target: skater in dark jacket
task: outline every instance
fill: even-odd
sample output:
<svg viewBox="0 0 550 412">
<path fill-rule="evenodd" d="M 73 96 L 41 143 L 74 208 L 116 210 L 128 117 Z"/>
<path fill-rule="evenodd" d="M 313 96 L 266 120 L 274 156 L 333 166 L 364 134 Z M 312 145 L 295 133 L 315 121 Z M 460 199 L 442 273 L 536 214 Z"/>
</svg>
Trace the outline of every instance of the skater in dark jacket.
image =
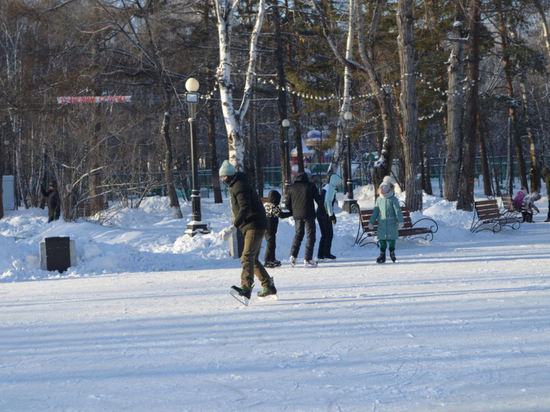
<svg viewBox="0 0 550 412">
<path fill-rule="evenodd" d="M 550 222 L 550 171 L 548 167 L 546 166 L 545 165 L 542 169 L 541 174 L 545 181 L 547 193 L 548 207 L 548 211 L 547 218 L 544 222 Z"/>
<path fill-rule="evenodd" d="M 264 258 L 264 267 L 271 268 L 281 266 L 281 262 L 275 258 L 276 242 L 276 236 L 280 217 L 281 218 L 285 218 L 290 217 L 290 213 L 282 210 L 280 206 L 281 194 L 276 190 L 271 190 L 268 195 L 267 201 L 264 205 L 267 218 L 267 229 L 265 234 L 266 244 L 266 248 Z"/>
<path fill-rule="evenodd" d="M 289 188 L 285 204 L 288 209 L 295 220 L 295 236 L 293 240 L 290 253 L 290 262 L 293 267 L 296 263 L 296 261 L 305 231 L 307 235 L 304 260 L 304 266 L 316 266 L 317 262 L 313 260 L 313 256 L 316 234 L 315 216 L 316 216 L 314 201 L 318 206 L 318 213 L 326 213 L 321 197 L 315 185 L 309 181 L 308 175 L 304 172 L 300 172 L 296 177 L 293 184 Z"/>
<path fill-rule="evenodd" d="M 46 203 L 48 207 L 48 223 L 59 219 L 61 211 L 61 202 L 59 194 L 57 188 L 57 182 L 51 182 L 48 190 L 44 189 L 41 185 L 40 189 L 42 194 L 46 200 Z"/>
<path fill-rule="evenodd" d="M 241 258 L 242 269 L 241 276 L 241 288 L 235 286 L 231 287 L 245 298 L 250 300 L 255 274 L 263 286 L 263 290 L 258 292 L 258 296 L 263 297 L 277 293 L 273 280 L 261 263 L 258 258 L 267 225 L 267 221 L 264 207 L 259 196 L 250 183 L 246 174 L 237 171 L 227 159 L 222 165 L 219 171 L 220 179 L 229 186 L 231 206 L 232 224 L 244 235 L 244 246 Z"/>
<path fill-rule="evenodd" d="M 326 185 L 322 188 L 321 196 L 324 206 L 325 212 L 323 215 L 318 209 L 317 214 L 317 220 L 318 220 L 321 233 L 317 257 L 318 260 L 329 259 L 337 259 L 331 252 L 331 249 L 333 237 L 333 225 L 335 225 L 337 221 L 334 211 L 334 205 L 336 201 L 336 187 L 342 183 L 342 178 L 336 174 L 331 174 Z"/>
</svg>

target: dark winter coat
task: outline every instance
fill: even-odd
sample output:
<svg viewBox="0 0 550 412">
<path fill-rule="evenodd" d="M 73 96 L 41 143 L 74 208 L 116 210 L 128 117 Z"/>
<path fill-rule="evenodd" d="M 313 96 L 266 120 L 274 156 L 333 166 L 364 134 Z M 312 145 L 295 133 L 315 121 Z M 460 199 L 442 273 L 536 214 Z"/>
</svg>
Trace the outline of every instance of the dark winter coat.
<svg viewBox="0 0 550 412">
<path fill-rule="evenodd" d="M 266 204 L 264 202 L 264 207 L 268 218 L 286 218 L 290 216 L 290 213 L 282 210 L 280 206 L 281 194 L 276 190 L 271 190 L 268 195 Z"/>
<path fill-rule="evenodd" d="M 230 194 L 233 223 L 243 234 L 250 229 L 261 230 L 265 230 L 267 226 L 267 221 L 264 207 L 260 197 L 249 182 L 247 175 L 238 171 L 229 184 L 229 190 Z"/>
<path fill-rule="evenodd" d="M 368 223 L 373 225 L 378 220 L 378 225 L 377 238 L 380 240 L 396 240 L 398 237 L 398 224 L 404 222 L 404 220 L 400 205 L 397 199 L 393 194 L 393 192 L 390 192 L 386 195 L 380 195 L 376 201 L 374 211 Z"/>
<path fill-rule="evenodd" d="M 546 166 L 544 166 L 541 172 L 542 176 L 545 180 L 547 192 L 547 197 L 550 201 L 550 171 L 548 167 Z"/>
<path fill-rule="evenodd" d="M 41 191 L 43 195 L 46 199 L 46 203 L 48 207 L 48 217 L 51 219 L 58 219 L 60 215 L 61 206 L 61 202 L 59 194 L 57 188 L 46 190 L 41 186 Z"/>
<path fill-rule="evenodd" d="M 296 219 L 315 219 L 315 207 L 314 202 L 317 203 L 319 209 L 319 213 L 326 214 L 323 201 L 316 186 L 310 181 L 305 172 L 302 172 L 297 175 L 293 184 L 289 188 L 285 204 L 292 216 Z"/>
</svg>

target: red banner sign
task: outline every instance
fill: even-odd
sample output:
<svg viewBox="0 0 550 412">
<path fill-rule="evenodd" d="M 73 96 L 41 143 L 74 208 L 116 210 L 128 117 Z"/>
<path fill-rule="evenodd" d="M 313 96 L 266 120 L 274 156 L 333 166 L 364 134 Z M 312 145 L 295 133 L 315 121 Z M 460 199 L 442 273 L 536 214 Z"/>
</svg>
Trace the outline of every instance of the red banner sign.
<svg viewBox="0 0 550 412">
<path fill-rule="evenodd" d="M 103 103 L 127 103 L 131 102 L 131 96 L 67 96 L 63 97 L 57 97 L 58 104 L 70 104 Z"/>
</svg>

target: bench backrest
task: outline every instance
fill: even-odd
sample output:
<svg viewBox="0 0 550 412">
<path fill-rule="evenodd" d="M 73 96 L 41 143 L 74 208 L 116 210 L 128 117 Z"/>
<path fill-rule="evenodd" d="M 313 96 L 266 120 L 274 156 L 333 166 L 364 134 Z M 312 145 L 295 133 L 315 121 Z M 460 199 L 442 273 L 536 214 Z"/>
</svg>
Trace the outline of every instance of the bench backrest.
<svg viewBox="0 0 550 412">
<path fill-rule="evenodd" d="M 495 199 L 490 199 L 488 200 L 483 200 L 474 202 L 476 212 L 480 220 L 496 219 L 501 217 L 501 212 Z"/>
<path fill-rule="evenodd" d="M 515 211 L 515 207 L 513 202 L 512 197 L 510 194 L 503 194 L 501 197 L 503 208 L 507 211 Z"/>
<path fill-rule="evenodd" d="M 364 209 L 360 210 L 360 214 L 361 224 L 364 230 L 369 230 L 368 227 L 369 221 L 372 216 L 374 209 Z M 402 206 L 401 209 L 404 219 L 404 229 L 411 228 L 413 227 L 411 217 L 409 212 L 406 206 Z M 377 222 L 375 222 L 374 227 L 371 231 L 377 231 Z"/>
</svg>

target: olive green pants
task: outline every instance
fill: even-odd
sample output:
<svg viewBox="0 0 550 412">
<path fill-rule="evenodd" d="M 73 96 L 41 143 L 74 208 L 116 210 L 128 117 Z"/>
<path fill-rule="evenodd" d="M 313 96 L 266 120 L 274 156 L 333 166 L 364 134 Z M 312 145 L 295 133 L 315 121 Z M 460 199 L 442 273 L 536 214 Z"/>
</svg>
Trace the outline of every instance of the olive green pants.
<svg viewBox="0 0 550 412">
<path fill-rule="evenodd" d="M 269 286 L 270 277 L 266 270 L 258 258 L 265 233 L 264 229 L 260 230 L 248 229 L 244 235 L 244 245 L 241 260 L 242 267 L 241 280 L 241 287 L 251 289 L 254 282 L 254 274 L 261 283 L 263 287 Z"/>
</svg>

